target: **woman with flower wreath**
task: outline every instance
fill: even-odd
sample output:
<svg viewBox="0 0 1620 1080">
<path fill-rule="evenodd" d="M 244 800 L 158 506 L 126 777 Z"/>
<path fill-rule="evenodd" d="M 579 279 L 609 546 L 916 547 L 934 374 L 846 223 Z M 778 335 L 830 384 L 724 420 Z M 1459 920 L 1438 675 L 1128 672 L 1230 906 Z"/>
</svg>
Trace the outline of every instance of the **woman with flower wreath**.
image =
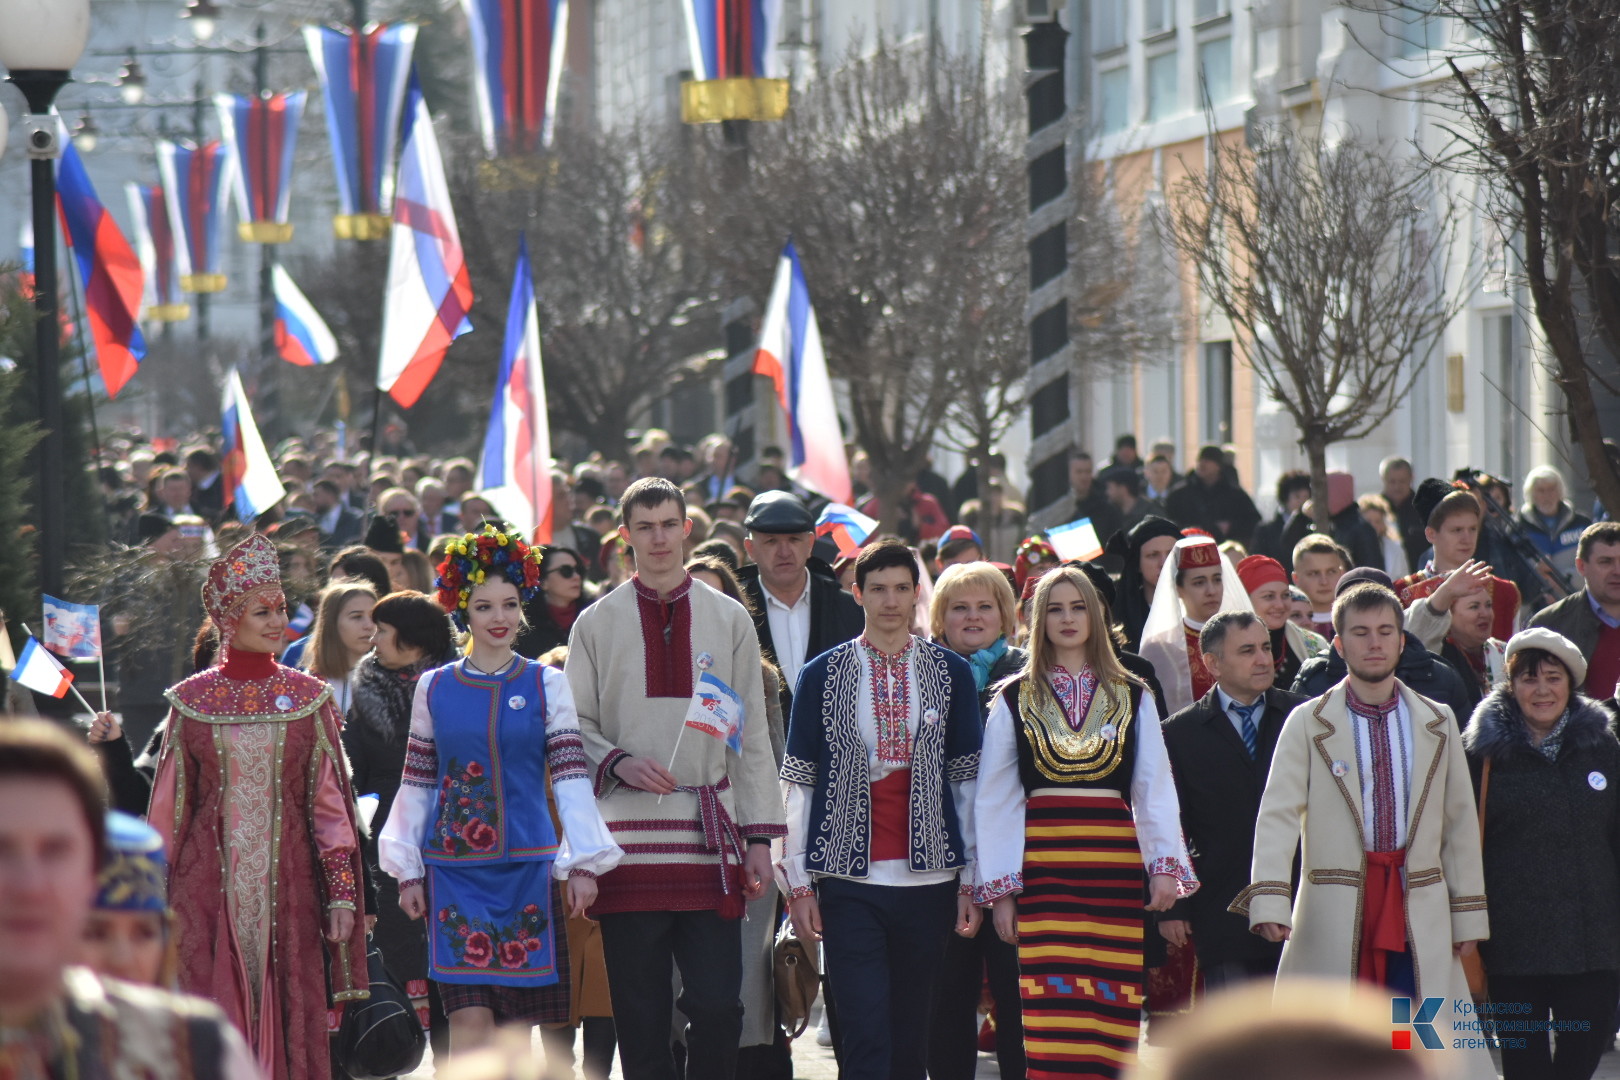
<svg viewBox="0 0 1620 1080">
<path fill-rule="evenodd" d="M 379 839 L 379 865 L 399 882 L 400 907 L 413 918 L 428 918 L 429 970 L 449 1019 L 452 1055 L 475 1049 L 489 1041 L 496 1025 L 566 1023 L 569 1018 L 567 940 L 553 929 L 568 913 L 583 914 L 596 897 L 596 876 L 615 867 L 622 855 L 596 808 L 570 687 L 562 673 L 516 655 L 512 648 L 522 627 L 522 606 L 539 588 L 538 560 L 523 539 L 488 526 L 451 543 L 438 569 L 439 600 L 472 641 L 466 657 L 421 675 L 415 687 L 403 779 Z M 547 806 L 545 778 L 549 768 L 562 827 L 559 837 Z M 566 911 L 558 881 L 567 881 Z"/>
</svg>

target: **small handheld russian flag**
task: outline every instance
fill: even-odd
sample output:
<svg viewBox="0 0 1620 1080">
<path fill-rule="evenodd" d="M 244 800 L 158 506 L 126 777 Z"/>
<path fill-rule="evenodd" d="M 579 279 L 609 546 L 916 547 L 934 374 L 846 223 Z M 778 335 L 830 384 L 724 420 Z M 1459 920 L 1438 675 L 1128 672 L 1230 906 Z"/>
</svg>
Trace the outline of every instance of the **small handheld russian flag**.
<svg viewBox="0 0 1620 1080">
<path fill-rule="evenodd" d="M 830 535 L 836 543 L 841 556 L 851 558 L 858 555 L 862 547 L 879 525 L 878 521 L 846 505 L 838 503 L 829 503 L 818 516 L 815 532 L 818 536 Z"/>
<path fill-rule="evenodd" d="M 336 358 L 338 351 L 336 340 L 323 320 L 280 263 L 276 263 L 272 270 L 272 281 L 276 310 L 274 331 L 276 348 L 284 360 L 297 366 L 311 366 L 329 363 Z"/>
<path fill-rule="evenodd" d="M 33 637 L 29 637 L 11 675 L 12 679 L 28 689 L 56 698 L 65 698 L 75 678 L 62 664 Z"/>
</svg>

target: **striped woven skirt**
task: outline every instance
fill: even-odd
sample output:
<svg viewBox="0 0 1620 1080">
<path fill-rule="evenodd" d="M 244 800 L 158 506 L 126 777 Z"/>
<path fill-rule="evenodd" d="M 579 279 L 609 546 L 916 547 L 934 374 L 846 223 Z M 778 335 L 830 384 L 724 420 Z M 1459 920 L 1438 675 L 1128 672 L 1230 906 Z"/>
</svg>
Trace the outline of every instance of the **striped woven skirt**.
<svg viewBox="0 0 1620 1080">
<path fill-rule="evenodd" d="M 1116 1077 L 1135 1060 L 1145 994 L 1143 956 L 1145 871 L 1130 810 L 1119 797 L 1033 794 L 1025 807 L 1024 891 L 1017 898 L 1018 957 L 1029 1078 Z"/>
</svg>

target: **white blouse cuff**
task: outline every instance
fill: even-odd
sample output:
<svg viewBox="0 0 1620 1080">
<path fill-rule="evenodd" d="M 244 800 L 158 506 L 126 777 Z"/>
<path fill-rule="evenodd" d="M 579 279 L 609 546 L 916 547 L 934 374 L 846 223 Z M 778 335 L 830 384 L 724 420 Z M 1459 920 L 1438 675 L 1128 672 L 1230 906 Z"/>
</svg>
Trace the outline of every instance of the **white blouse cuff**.
<svg viewBox="0 0 1620 1080">
<path fill-rule="evenodd" d="M 581 870 L 599 876 L 615 868 L 623 858 L 624 852 L 616 842 L 601 815 L 589 780 L 583 776 L 554 783 L 554 791 L 563 833 L 553 873 L 558 879 L 566 879 L 573 870 Z"/>
</svg>

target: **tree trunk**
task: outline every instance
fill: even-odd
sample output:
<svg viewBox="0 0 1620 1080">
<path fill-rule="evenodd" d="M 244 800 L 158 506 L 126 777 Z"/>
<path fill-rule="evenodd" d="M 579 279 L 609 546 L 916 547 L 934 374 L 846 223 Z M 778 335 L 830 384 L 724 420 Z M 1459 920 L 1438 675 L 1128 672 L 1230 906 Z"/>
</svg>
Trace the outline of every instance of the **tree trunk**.
<svg viewBox="0 0 1620 1080">
<path fill-rule="evenodd" d="M 1318 532 L 1330 536 L 1332 529 L 1328 489 L 1326 452 L 1329 442 L 1321 433 L 1308 432 L 1301 441 L 1307 453 L 1311 478 L 1312 505 L 1312 519 Z"/>
</svg>

